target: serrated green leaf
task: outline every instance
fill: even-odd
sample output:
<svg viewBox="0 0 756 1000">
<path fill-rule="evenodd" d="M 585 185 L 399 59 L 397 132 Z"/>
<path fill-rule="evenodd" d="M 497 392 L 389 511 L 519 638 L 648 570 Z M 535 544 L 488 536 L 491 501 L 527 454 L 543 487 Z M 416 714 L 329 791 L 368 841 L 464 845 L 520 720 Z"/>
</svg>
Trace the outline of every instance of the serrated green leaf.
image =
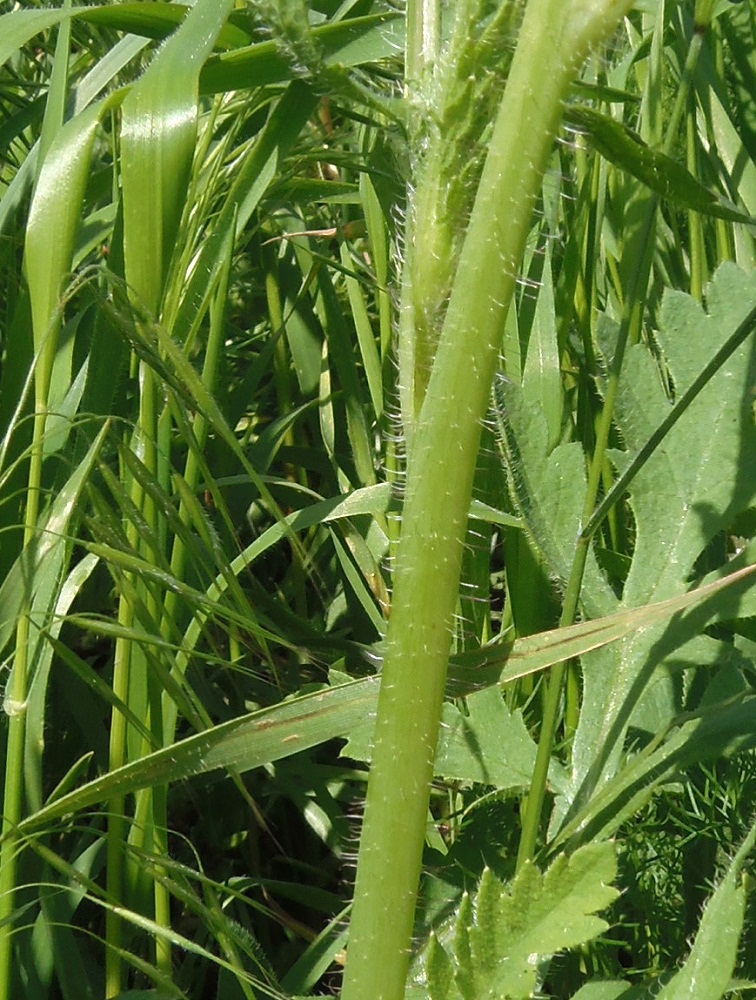
<svg viewBox="0 0 756 1000">
<path fill-rule="evenodd" d="M 470 935 L 474 920 L 473 903 L 470 893 L 464 893 L 457 912 L 456 931 L 453 949 L 456 967 L 455 972 L 455 981 L 464 1000 L 474 1000 L 475 996 L 474 973 Z"/>
<path fill-rule="evenodd" d="M 537 399 L 527 400 L 522 389 L 514 383 L 502 382 L 497 386 L 495 411 L 500 442 L 506 464 L 511 495 L 529 538 L 550 576 L 564 582 L 568 579 L 585 497 L 586 481 L 583 451 L 577 442 L 559 445 L 550 452 L 548 426 Z M 589 617 L 598 617 L 615 608 L 616 600 L 603 579 L 591 552 L 586 569 L 587 584 L 584 590 L 584 607 Z"/>
<path fill-rule="evenodd" d="M 633 562 L 624 588 L 623 603 L 635 604 L 683 593 L 696 559 L 717 532 L 725 529 L 736 513 L 748 507 L 756 493 L 756 467 L 741 456 L 756 453 L 756 427 L 749 416 L 751 384 L 748 347 L 744 344 L 719 370 L 638 474 L 630 488 L 630 500 L 638 529 Z M 686 659 L 684 644 L 699 634 L 703 624 L 694 614 L 626 637 L 607 655 L 599 651 L 583 658 L 585 697 L 574 748 L 574 793 L 586 797 L 600 775 L 612 775 L 618 761 L 625 729 L 630 722 L 653 733 L 662 730 L 680 709 L 675 686 L 663 663 L 674 651 L 677 670 Z M 756 277 L 728 264 L 721 267 L 707 290 L 708 312 L 683 292 L 668 292 L 663 302 L 658 339 L 675 392 L 679 396 L 743 318 L 756 294 Z M 628 451 L 611 455 L 620 469 L 639 448 L 672 406 L 648 349 L 639 343 L 629 351 L 618 395 L 616 418 Z M 639 703 L 642 676 L 646 689 Z"/>
<path fill-rule="evenodd" d="M 451 958 L 433 933 L 428 942 L 425 966 L 429 1000 L 455 1000 L 459 995 L 455 987 L 454 976 L 454 968 Z"/>
<path fill-rule="evenodd" d="M 526 727 L 520 711 L 510 712 L 498 689 L 490 688 L 470 695 L 467 699 L 467 713 L 463 712 L 452 703 L 447 703 L 444 708 L 435 765 L 436 774 L 446 778 L 492 785 L 499 789 L 527 788 L 531 779 L 536 753 L 536 745 Z M 551 785 L 558 789 L 566 778 L 555 760 L 550 769 Z"/>
<path fill-rule="evenodd" d="M 454 976 L 461 996 L 466 1000 L 492 1000 L 503 997 L 513 1000 L 528 999 L 537 985 L 537 970 L 540 962 L 556 952 L 581 945 L 606 929 L 607 923 L 595 914 L 611 904 L 619 894 L 611 885 L 616 876 L 616 858 L 613 844 L 606 842 L 588 845 L 571 856 L 560 855 L 543 876 L 533 863 L 526 862 L 510 885 L 505 885 L 488 868 L 484 871 L 474 900 L 464 897 L 453 924 L 453 939 L 447 942 L 441 934 L 426 954 L 426 975 L 430 984 L 428 961 L 433 961 L 435 979 L 438 970 L 449 967 L 436 950 L 441 946 L 454 955 Z"/>
</svg>

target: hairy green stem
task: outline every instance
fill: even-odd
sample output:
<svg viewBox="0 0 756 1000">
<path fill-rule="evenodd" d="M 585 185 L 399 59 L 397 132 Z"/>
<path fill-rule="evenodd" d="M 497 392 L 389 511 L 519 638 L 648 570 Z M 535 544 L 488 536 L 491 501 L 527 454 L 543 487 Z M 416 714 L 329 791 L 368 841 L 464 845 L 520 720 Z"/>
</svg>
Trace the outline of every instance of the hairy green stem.
<svg viewBox="0 0 756 1000">
<path fill-rule="evenodd" d="M 367 796 L 342 1000 L 399 1000 L 404 994 L 432 776 L 465 532 L 482 421 L 487 409 L 506 316 L 531 219 L 534 202 L 560 120 L 563 100 L 574 74 L 591 47 L 612 29 L 631 1 L 531 0 L 526 9 L 506 90 L 496 118 L 426 394 L 419 412 L 408 462 L 407 489 Z M 424 236 L 417 233 L 418 249 Z"/>
</svg>

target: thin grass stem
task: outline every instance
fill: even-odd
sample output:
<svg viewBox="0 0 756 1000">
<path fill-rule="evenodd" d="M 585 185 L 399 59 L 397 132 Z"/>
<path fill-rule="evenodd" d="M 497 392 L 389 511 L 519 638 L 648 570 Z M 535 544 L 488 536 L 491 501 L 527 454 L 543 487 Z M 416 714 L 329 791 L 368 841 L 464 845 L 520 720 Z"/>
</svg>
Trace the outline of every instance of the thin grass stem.
<svg viewBox="0 0 756 1000">
<path fill-rule="evenodd" d="M 632 270 L 630 284 L 625 293 L 622 317 L 608 376 L 595 444 L 589 471 L 582 521 L 593 526 L 589 534 L 584 528 L 577 540 L 560 619 L 560 628 L 572 624 L 576 616 L 589 548 L 595 529 L 621 495 L 612 490 L 606 496 L 613 496 L 612 505 L 602 506 L 601 519 L 595 518 L 596 507 L 627 345 L 636 342 L 640 337 L 643 309 L 653 260 L 655 223 L 658 204 L 658 196 L 650 194 L 637 240 L 632 244 L 631 253 L 641 263 Z M 523 811 L 522 830 L 517 860 L 518 869 L 535 855 L 548 777 L 548 770 L 557 729 L 567 665 L 561 664 L 552 670 L 547 681 L 543 715 L 533 776 Z M 681 83 L 667 127 L 663 151 L 668 154 L 676 138 L 685 110 L 703 37 L 697 31 L 691 40 Z M 633 471 L 633 476 L 663 438 L 654 436 L 654 445 Z M 672 423 L 664 422 L 666 433 L 681 414 Z M 569 696 L 572 703 L 576 697 L 574 686 Z M 574 707 L 570 713 L 570 728 L 575 715 Z M 625 479 L 623 493 L 630 481 Z"/>
</svg>

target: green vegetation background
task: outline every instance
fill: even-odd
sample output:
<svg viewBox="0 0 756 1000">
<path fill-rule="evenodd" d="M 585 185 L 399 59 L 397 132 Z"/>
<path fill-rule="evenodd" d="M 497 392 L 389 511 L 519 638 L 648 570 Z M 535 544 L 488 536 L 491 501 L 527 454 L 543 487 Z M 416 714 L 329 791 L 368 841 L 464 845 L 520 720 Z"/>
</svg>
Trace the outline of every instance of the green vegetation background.
<svg viewBox="0 0 756 1000">
<path fill-rule="evenodd" d="M 0 879 L 0 998 L 244 998 L 334 994 L 340 989 L 379 674 L 391 610 L 406 471 L 450 296 L 470 217 L 525 3 L 467 2 L 444 7 L 432 86 L 414 86 L 405 69 L 405 14 L 382 2 L 210 2 L 180 4 L 14 5 L 0 17 L 0 644 L 4 672 L 4 816 Z M 748 997 L 756 988 L 754 916 L 746 896 L 756 785 L 754 528 L 755 418 L 756 15 L 750 4 L 643 1 L 628 12 L 606 46 L 579 68 L 528 226 L 475 471 L 429 812 L 407 992 L 410 997 Z M 494 296 L 505 269 L 492 234 L 474 257 Z M 452 429 L 439 451 L 441 490 L 456 443 Z M 400 770 L 391 776 L 402 798 L 414 792 Z"/>
</svg>

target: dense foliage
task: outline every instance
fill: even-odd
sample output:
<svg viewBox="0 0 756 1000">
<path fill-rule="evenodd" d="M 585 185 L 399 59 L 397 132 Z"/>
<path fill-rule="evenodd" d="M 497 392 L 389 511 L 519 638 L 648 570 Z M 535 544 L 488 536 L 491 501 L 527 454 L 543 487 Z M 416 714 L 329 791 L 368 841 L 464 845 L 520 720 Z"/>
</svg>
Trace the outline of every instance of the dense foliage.
<svg viewBox="0 0 756 1000">
<path fill-rule="evenodd" d="M 655 0 L 473 0 L 396 4 L 381 0 L 212 0 L 45 5 L 13 3 L 0 19 L 0 644 L 5 669 L 0 917 L 0 998 L 245 998 L 336 994 L 341 989 L 370 757 L 373 807 L 360 861 L 348 1000 L 405 996 L 433 1000 L 540 996 L 581 1000 L 745 996 L 756 990 L 756 941 L 746 893 L 756 800 L 756 505 L 756 238 L 756 15 L 750 3 Z M 382 728 L 373 735 L 383 665 Z M 392 959 L 391 929 L 407 940 Z"/>
</svg>

